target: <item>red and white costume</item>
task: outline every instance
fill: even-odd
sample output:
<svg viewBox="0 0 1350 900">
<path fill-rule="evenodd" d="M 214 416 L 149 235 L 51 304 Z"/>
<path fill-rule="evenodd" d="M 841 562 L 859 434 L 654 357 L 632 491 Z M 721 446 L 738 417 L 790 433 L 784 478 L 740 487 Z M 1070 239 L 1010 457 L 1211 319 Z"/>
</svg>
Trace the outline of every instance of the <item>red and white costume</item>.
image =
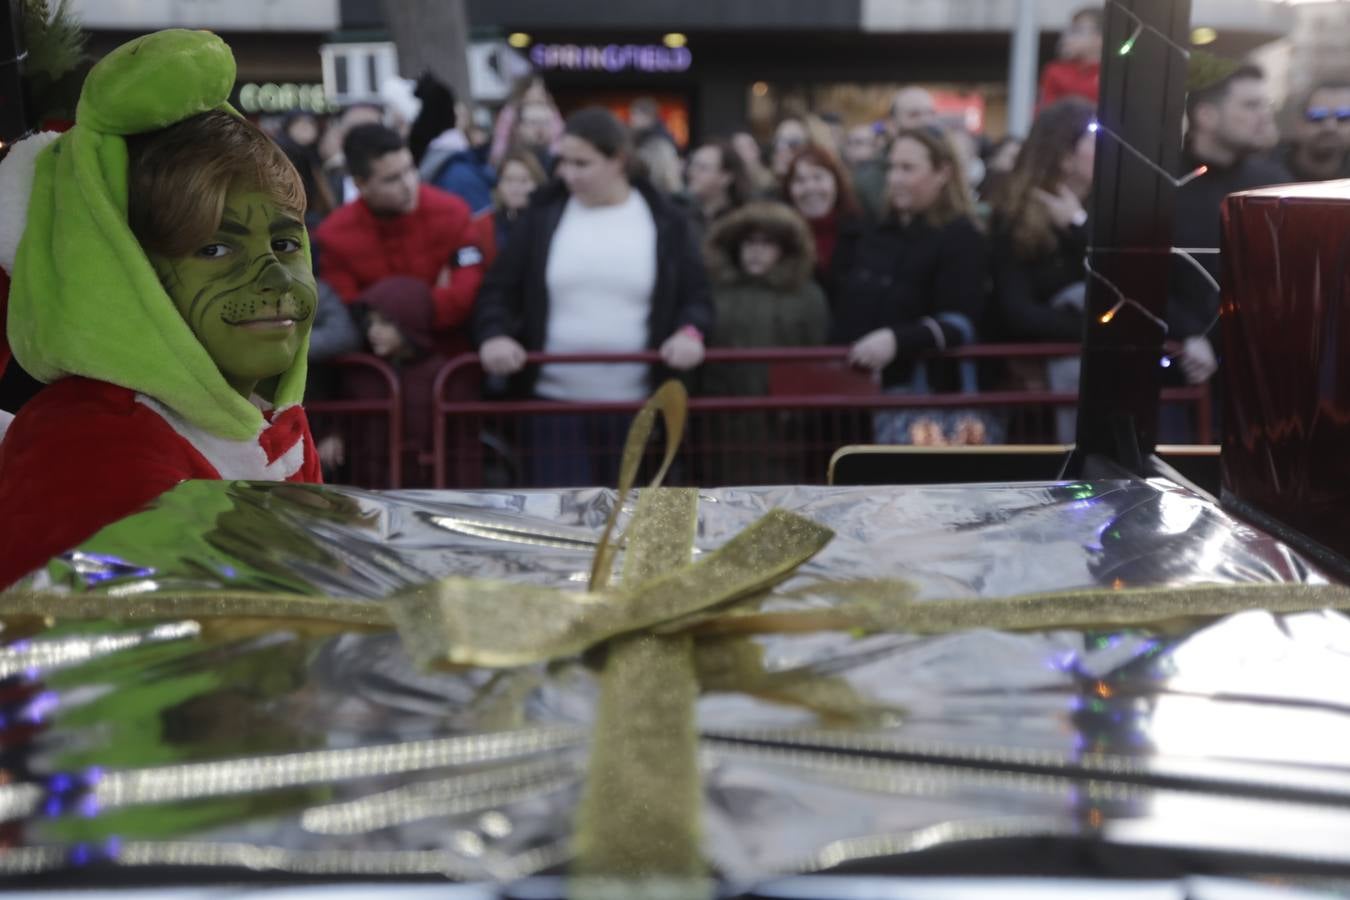
<svg viewBox="0 0 1350 900">
<path fill-rule="evenodd" d="M 139 510 L 182 481 L 192 479 L 321 482 L 320 466 L 303 408 L 295 405 L 263 413 L 268 425 L 251 442 L 219 438 L 191 425 L 152 399 L 117 385 L 71 376 L 50 385 L 19 412 L 0 447 L 0 589 L 95 534 L 101 528 Z"/>
</svg>

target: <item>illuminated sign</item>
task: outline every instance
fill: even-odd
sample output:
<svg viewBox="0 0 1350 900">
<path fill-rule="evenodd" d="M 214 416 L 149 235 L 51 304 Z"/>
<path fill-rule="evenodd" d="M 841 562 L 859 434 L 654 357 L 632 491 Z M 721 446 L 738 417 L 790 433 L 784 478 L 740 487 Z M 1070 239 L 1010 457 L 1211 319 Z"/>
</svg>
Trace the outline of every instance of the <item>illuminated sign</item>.
<svg viewBox="0 0 1350 900">
<path fill-rule="evenodd" d="M 328 99 L 321 84 L 304 84 L 246 83 L 239 88 L 239 108 L 246 113 L 278 113 L 296 111 L 319 113 L 334 112 L 340 107 Z"/>
<path fill-rule="evenodd" d="M 672 73 L 688 71 L 692 63 L 692 54 L 687 47 L 670 47 L 662 45 L 637 45 L 619 44 L 597 45 L 553 44 L 535 44 L 530 50 L 529 56 L 534 65 L 542 70 L 619 72 L 629 70 L 652 73 Z"/>
</svg>

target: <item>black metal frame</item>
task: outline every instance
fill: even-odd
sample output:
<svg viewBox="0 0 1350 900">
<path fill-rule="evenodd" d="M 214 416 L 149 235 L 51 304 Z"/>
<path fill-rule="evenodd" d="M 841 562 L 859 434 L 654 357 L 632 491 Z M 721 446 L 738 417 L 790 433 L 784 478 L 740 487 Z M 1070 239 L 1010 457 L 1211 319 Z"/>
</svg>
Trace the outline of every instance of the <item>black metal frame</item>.
<svg viewBox="0 0 1350 900">
<path fill-rule="evenodd" d="M 1091 217 L 1093 248 L 1088 258 L 1094 270 L 1160 319 L 1165 321 L 1176 187 L 1120 146 L 1124 141 L 1171 173 L 1179 166 L 1188 60 L 1158 35 L 1144 30 L 1125 56 L 1117 50 L 1134 34 L 1138 22 L 1146 23 L 1181 47 L 1189 46 L 1191 0 L 1110 0 L 1106 6 L 1102 79 L 1098 118 L 1105 129 L 1098 136 Z M 1128 304 L 1107 323 L 1099 321 L 1117 302 L 1117 295 L 1099 279 L 1089 278 L 1087 296 L 1088 322 L 1084 340 L 1076 452 L 1070 468 L 1080 469 L 1088 455 L 1105 455 L 1139 476 L 1146 473 L 1148 459 L 1156 443 L 1165 330 Z"/>
<path fill-rule="evenodd" d="M 23 46 L 20 24 L 20 0 L 3 0 L 0 9 L 0 141 L 6 145 L 22 136 L 26 130 L 23 92 L 21 78 Z M 4 150 L 0 149 L 0 160 Z"/>
</svg>

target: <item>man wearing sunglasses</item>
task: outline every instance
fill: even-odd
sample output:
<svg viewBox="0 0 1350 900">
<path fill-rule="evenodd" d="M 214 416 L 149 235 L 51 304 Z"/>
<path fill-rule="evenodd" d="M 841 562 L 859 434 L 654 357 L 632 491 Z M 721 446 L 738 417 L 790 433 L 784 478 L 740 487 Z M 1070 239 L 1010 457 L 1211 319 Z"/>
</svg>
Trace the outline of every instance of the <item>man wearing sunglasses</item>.
<svg viewBox="0 0 1350 900">
<path fill-rule="evenodd" d="M 1284 164 L 1298 181 L 1318 181 L 1350 177 L 1350 81 L 1318 84 L 1308 95 L 1295 126 L 1292 139 L 1284 151 Z"/>
</svg>

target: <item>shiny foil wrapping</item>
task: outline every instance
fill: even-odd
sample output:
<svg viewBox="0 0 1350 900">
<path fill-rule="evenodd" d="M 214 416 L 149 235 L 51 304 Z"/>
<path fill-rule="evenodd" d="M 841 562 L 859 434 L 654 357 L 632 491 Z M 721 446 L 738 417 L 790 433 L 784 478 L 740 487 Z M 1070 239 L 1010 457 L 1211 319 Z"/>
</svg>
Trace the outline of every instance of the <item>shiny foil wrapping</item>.
<svg viewBox="0 0 1350 900">
<path fill-rule="evenodd" d="M 715 875 L 737 885 L 788 873 L 880 867 L 922 851 L 1006 838 L 1088 837 L 1103 844 L 1261 857 L 1350 867 L 1350 714 L 1350 619 L 1331 610 L 1282 615 L 1255 610 L 1215 619 L 1181 620 L 1161 629 L 998 631 L 976 628 L 934 636 L 825 632 L 760 636 L 728 647 L 726 672 L 704 671 L 696 708 L 703 854 Z M 228 621 L 180 619 L 126 623 L 12 620 L 0 637 L 0 871 L 10 875 L 102 867 L 235 868 L 341 878 L 424 876 L 503 881 L 565 869 L 572 858 L 601 681 L 590 655 L 504 669 L 417 668 L 393 632 L 233 631 Z M 718 548 L 771 508 L 788 509 L 835 530 L 835 540 L 775 591 L 765 608 L 798 609 L 822 602 L 812 587 L 835 579 L 907 582 L 919 601 L 982 600 L 1071 589 L 1326 584 L 1326 576 L 1297 553 L 1185 490 L 1160 480 L 919 487 L 717 489 L 699 492 L 695 558 Z M 378 493 L 331 487 L 190 481 L 35 573 L 20 586 L 143 604 L 172 591 L 212 590 L 323 595 L 378 602 L 395 591 L 452 574 L 582 590 L 597 539 L 617 495 L 609 490 Z M 737 669 L 751 650 L 755 678 Z"/>
<path fill-rule="evenodd" d="M 1224 210 L 1223 294 L 1224 440 L 1222 459 L 1225 491 L 1239 502 L 1267 515 L 1350 560 L 1350 386 L 1350 180 L 1326 183 L 1281 186 L 1234 195 L 1226 200 Z"/>
</svg>

